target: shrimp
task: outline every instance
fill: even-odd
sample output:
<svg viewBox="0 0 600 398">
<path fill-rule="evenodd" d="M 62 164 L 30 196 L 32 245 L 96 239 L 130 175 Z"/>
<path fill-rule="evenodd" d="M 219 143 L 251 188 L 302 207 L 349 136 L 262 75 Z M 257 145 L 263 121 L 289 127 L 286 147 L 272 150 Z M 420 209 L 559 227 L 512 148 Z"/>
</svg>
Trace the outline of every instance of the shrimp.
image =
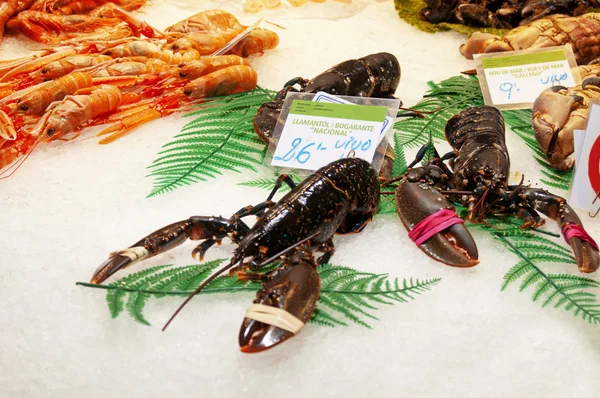
<svg viewBox="0 0 600 398">
<path fill-rule="evenodd" d="M 151 26 L 133 16 L 126 11 L 111 2 L 94 10 L 88 15 L 77 14 L 69 15 L 56 15 L 38 11 L 24 11 L 20 13 L 11 22 L 9 26 L 14 30 L 19 31 L 35 41 L 51 44 L 58 44 L 67 39 L 78 39 L 78 41 L 97 40 L 114 40 L 132 36 L 139 37 L 143 34 L 148 37 L 154 37 L 162 34 Z"/>
<path fill-rule="evenodd" d="M 224 46 L 248 27 L 241 24 L 232 14 L 222 10 L 209 10 L 197 14 L 166 29 L 167 40 L 171 45 L 171 50 L 178 51 L 192 49 L 196 50 L 202 55 L 212 54 Z M 265 29 L 254 29 L 248 36 L 240 41 L 229 53 L 246 57 L 253 54 L 261 54 L 264 50 L 276 47 L 279 42 L 278 34 Z"/>
<path fill-rule="evenodd" d="M 206 58 L 199 60 L 194 60 L 179 66 L 179 76 L 189 80 L 193 80 L 223 68 L 235 65 L 249 65 L 249 62 L 245 59 L 235 55 L 228 55 L 224 56 L 219 56 Z"/>
<path fill-rule="evenodd" d="M 93 84 L 92 78 L 89 74 L 82 72 L 73 72 L 58 79 L 46 83 L 37 89 L 28 92 L 22 96 L 13 99 L 17 105 L 17 110 L 35 115 L 41 115 L 52 102 L 59 101 L 68 95 L 73 94 L 82 88 L 89 87 Z"/>
<path fill-rule="evenodd" d="M 102 85 L 97 89 L 86 95 L 79 95 L 67 96 L 61 101 L 53 104 L 35 129 L 43 141 L 51 141 L 57 139 L 64 139 L 65 135 L 75 133 L 75 137 L 79 135 L 78 131 L 85 123 L 89 123 L 94 119 L 117 109 L 123 102 L 123 96 L 120 89 L 109 85 Z"/>
<path fill-rule="evenodd" d="M 66 75 L 76 70 L 88 68 L 105 63 L 112 60 L 112 58 L 108 56 L 99 54 L 81 55 L 77 54 L 44 64 L 41 68 L 31 74 L 31 78 L 34 82 L 38 82 L 56 79 Z"/>
<path fill-rule="evenodd" d="M 136 76 L 148 74 L 153 75 L 157 75 L 164 72 L 169 72 L 176 69 L 175 65 L 168 64 L 158 59 L 149 59 L 145 62 L 129 61 L 114 63 L 106 66 L 93 73 L 94 77 L 126 76 Z"/>
<path fill-rule="evenodd" d="M 2 40 L 4 33 L 4 27 L 8 20 L 17 12 L 18 4 L 18 0 L 2 0 L 0 3 L 0 41 Z"/>
<path fill-rule="evenodd" d="M 257 73 L 253 68 L 247 65 L 234 65 L 220 69 L 191 81 L 184 87 L 180 89 L 173 95 L 162 97 L 156 100 L 116 114 L 106 120 L 110 122 L 114 121 L 118 123 L 99 132 L 98 136 L 109 135 L 98 142 L 101 144 L 110 143 L 122 137 L 134 128 L 142 124 L 190 107 L 192 105 L 203 101 L 208 97 L 219 96 L 249 91 L 255 88 L 257 83 Z"/>
<path fill-rule="evenodd" d="M 141 56 L 149 58 L 154 58 L 170 64 L 180 64 L 187 61 L 200 58 L 200 54 L 194 50 L 187 51 L 186 53 L 175 53 L 169 50 L 162 50 L 154 43 L 144 40 L 131 40 L 108 49 L 103 53 L 114 58 L 133 57 Z"/>
<path fill-rule="evenodd" d="M 276 48 L 279 43 L 279 36 L 274 32 L 265 29 L 257 28 L 252 31 L 249 35 L 236 44 L 232 49 L 228 51 L 228 54 L 234 54 L 243 57 L 247 57 L 251 55 L 262 55 L 265 50 Z"/>
</svg>

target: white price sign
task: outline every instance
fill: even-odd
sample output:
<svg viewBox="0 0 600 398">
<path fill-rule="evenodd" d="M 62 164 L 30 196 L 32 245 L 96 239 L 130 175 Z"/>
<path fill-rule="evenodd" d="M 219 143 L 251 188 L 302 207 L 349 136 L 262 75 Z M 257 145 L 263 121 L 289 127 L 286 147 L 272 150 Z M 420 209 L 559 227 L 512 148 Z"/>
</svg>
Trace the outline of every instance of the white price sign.
<svg viewBox="0 0 600 398">
<path fill-rule="evenodd" d="M 480 54 L 474 58 L 478 61 L 477 70 L 485 103 L 503 109 L 521 109 L 530 108 L 541 92 L 550 87 L 558 85 L 572 87 L 578 84 L 580 80 L 579 75 L 571 70 L 577 66 L 570 46 L 565 46 L 533 51 L 519 51 L 504 53 Z"/>
<path fill-rule="evenodd" d="M 381 135 L 388 108 L 384 106 L 372 106 L 300 100 L 293 100 L 290 110 L 284 125 L 272 158 L 271 165 L 306 170 L 315 170 L 337 159 L 348 157 L 358 157 L 372 162 L 377 147 L 381 139 Z"/>
</svg>

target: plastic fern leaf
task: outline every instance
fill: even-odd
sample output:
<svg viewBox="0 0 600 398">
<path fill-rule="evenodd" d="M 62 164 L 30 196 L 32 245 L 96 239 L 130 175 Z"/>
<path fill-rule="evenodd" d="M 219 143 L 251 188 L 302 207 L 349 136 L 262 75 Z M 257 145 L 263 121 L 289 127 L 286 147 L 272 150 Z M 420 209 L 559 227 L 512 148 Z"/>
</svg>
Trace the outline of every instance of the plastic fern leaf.
<svg viewBox="0 0 600 398">
<path fill-rule="evenodd" d="M 252 123 L 252 119 L 261 104 L 272 99 L 275 92 L 258 88 L 250 92 L 228 96 L 209 101 L 196 111 L 185 116 L 195 118 L 182 128 L 181 133 L 175 136 L 173 141 L 164 145 L 156 160 L 149 167 L 151 176 L 155 177 L 154 186 L 148 197 L 168 192 L 183 186 L 213 178 L 225 171 L 240 172 L 241 169 L 256 171 L 256 166 L 262 163 L 266 147 L 255 134 Z"/>
<path fill-rule="evenodd" d="M 360 272 L 351 268 L 326 264 L 318 268 L 321 278 L 321 295 L 315 311 L 310 321 L 325 326 L 346 326 L 348 320 L 366 327 L 371 327 L 364 319 L 377 319 L 372 313 L 377 310 L 377 304 L 391 305 L 395 302 L 405 302 L 426 291 L 438 283 L 440 279 L 422 281 L 404 280 L 401 286 L 396 278 L 392 280 L 385 275 Z M 107 290 L 107 302 L 112 318 L 116 317 L 125 310 L 136 321 L 146 325 L 150 324 L 142 313 L 149 298 L 160 298 L 168 296 L 186 296 L 212 273 L 225 260 L 221 259 L 199 264 L 177 267 L 167 265 L 154 267 L 134 273 L 108 285 L 98 285 L 80 282 L 79 285 Z M 231 276 L 220 276 L 207 285 L 201 294 L 222 293 L 256 292 L 261 288 L 261 283 L 253 281 L 241 281 Z"/>
</svg>

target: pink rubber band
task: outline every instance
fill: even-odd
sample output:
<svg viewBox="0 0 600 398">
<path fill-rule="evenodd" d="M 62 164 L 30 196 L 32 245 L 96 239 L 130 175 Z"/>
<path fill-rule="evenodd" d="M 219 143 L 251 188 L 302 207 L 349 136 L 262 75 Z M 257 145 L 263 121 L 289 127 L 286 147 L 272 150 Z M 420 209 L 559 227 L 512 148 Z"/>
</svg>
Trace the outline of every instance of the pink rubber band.
<svg viewBox="0 0 600 398">
<path fill-rule="evenodd" d="M 584 228 L 576 224 L 571 223 L 565 225 L 562 232 L 568 244 L 572 238 L 576 237 L 588 243 L 598 251 L 598 245 L 590 235 L 586 232 Z"/>
<path fill-rule="evenodd" d="M 444 208 L 430 215 L 415 225 L 415 226 L 409 233 L 409 238 L 418 246 L 424 243 L 436 234 L 456 224 L 461 224 L 465 222 L 457 215 L 455 211 L 445 208 Z"/>
</svg>

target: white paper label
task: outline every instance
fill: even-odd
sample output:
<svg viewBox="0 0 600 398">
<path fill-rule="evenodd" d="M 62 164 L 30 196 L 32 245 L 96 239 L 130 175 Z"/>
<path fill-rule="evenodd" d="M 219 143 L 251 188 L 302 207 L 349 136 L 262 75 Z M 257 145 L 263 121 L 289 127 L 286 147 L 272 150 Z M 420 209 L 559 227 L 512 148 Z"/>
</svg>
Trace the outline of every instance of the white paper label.
<svg viewBox="0 0 600 398">
<path fill-rule="evenodd" d="M 575 174 L 570 197 L 570 204 L 574 207 L 583 210 L 594 212 L 600 205 L 600 199 L 594 200 L 600 191 L 600 105 L 596 104 L 592 104 L 590 115 L 585 135 L 575 138 L 576 161 L 575 166 Z"/>
<path fill-rule="evenodd" d="M 372 162 L 380 138 L 387 112 L 387 106 L 371 106 L 299 100 L 293 100 L 290 110 L 274 153 L 271 165 L 298 169 L 315 170 L 337 159 L 348 157 L 358 157 Z"/>
<path fill-rule="evenodd" d="M 313 101 L 318 102 L 327 102 L 332 103 L 345 104 L 356 105 L 351 102 L 324 92 L 317 92 L 316 96 L 314 97 Z M 394 123 L 394 119 L 390 116 L 386 116 L 385 121 L 384 119 L 382 130 L 380 135 L 378 144 L 383 140 L 392 127 Z"/>
<path fill-rule="evenodd" d="M 487 90 L 482 89 L 484 94 L 485 104 L 508 108 L 528 108 L 544 90 L 550 87 L 559 85 L 573 87 L 578 83 L 573 75 L 567 54 L 564 47 L 558 48 L 554 47 L 544 51 L 533 52 L 527 51 L 510 52 L 510 55 L 485 54 L 474 57 L 481 63 L 477 68 L 481 84 L 486 86 Z"/>
</svg>

